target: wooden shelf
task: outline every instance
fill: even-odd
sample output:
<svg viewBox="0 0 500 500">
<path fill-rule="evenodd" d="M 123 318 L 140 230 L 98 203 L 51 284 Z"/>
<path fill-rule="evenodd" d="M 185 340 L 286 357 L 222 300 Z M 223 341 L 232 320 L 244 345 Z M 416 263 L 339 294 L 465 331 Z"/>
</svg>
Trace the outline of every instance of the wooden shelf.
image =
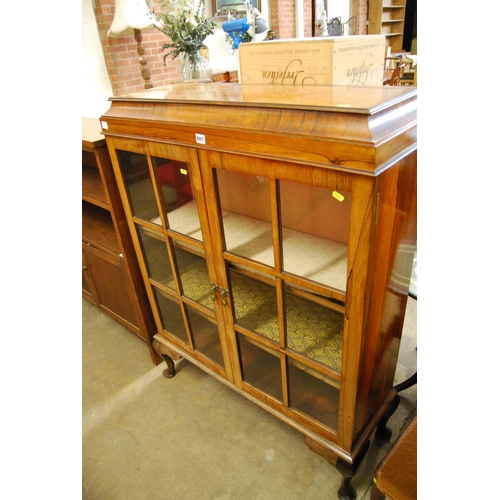
<svg viewBox="0 0 500 500">
<path fill-rule="evenodd" d="M 387 0 L 370 0 L 368 14 L 368 34 L 384 34 L 386 37 L 386 48 L 391 48 L 392 53 L 397 52 L 402 50 L 405 14 L 406 6 L 406 0 L 388 0 L 392 3 L 386 3 Z M 397 16 L 397 19 L 390 19 L 394 16 Z"/>
<path fill-rule="evenodd" d="M 111 216 L 109 212 L 97 206 L 88 203 L 84 201 L 82 204 L 82 235 L 83 241 L 100 249 L 118 256 L 121 252 L 120 246 L 116 234 Z"/>
<path fill-rule="evenodd" d="M 86 165 L 82 165 L 82 199 L 105 209 L 109 210 L 109 205 L 99 172 L 97 169 L 90 167 Z"/>
</svg>

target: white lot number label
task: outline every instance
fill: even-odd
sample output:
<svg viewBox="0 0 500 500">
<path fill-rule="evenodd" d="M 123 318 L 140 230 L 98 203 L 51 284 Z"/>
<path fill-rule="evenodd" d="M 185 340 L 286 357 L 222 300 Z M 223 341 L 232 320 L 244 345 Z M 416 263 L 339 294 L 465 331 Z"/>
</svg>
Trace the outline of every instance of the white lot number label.
<svg viewBox="0 0 500 500">
<path fill-rule="evenodd" d="M 205 135 L 203 134 L 197 134 L 199 133 L 195 134 L 196 142 L 196 143 L 201 144 L 206 144 L 205 137 Z"/>
</svg>

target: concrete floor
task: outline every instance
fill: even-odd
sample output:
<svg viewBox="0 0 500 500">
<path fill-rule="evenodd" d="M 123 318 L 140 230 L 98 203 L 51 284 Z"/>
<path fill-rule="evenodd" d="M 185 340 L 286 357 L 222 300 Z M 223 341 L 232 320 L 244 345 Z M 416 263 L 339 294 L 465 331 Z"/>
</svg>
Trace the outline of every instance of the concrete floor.
<svg viewBox="0 0 500 500">
<path fill-rule="evenodd" d="M 177 375 L 170 380 L 163 377 L 164 363 L 154 368 L 146 343 L 83 298 L 83 325 L 82 331 L 83 345 L 83 439 L 82 444 L 83 500 L 336 500 L 341 478 L 340 473 L 324 459 L 312 452 L 305 444 L 302 435 L 190 363 L 183 360 L 177 365 Z M 352 482 L 359 500 L 369 500 L 374 468 L 387 452 L 412 411 L 416 408 L 417 389 L 415 385 L 401 393 L 401 403 L 388 424 L 394 432 L 390 442 L 378 443 L 372 435 L 370 449 Z M 409 298 L 395 384 L 405 380 L 416 371 L 416 301 Z"/>
</svg>

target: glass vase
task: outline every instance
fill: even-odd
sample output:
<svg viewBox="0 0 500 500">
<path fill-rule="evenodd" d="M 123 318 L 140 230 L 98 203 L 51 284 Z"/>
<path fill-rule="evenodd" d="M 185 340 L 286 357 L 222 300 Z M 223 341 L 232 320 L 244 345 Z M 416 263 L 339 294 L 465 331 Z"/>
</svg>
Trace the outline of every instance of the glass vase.
<svg viewBox="0 0 500 500">
<path fill-rule="evenodd" d="M 212 74 L 213 72 L 211 64 L 207 59 L 200 55 L 198 50 L 196 53 L 192 54 L 185 53 L 181 54 L 181 61 L 179 77 L 181 81 L 188 81 L 192 80 L 199 81 L 211 81 Z"/>
</svg>

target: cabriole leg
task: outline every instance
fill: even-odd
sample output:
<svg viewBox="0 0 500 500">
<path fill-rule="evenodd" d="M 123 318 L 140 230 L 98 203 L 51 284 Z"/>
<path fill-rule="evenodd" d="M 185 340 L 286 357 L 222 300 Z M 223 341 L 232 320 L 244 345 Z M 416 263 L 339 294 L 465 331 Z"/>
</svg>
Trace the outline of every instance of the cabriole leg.
<svg viewBox="0 0 500 500">
<path fill-rule="evenodd" d="M 168 356 L 164 354 L 160 354 L 167 365 L 167 367 L 163 372 L 163 376 L 167 378 L 171 378 L 175 376 L 175 365 L 172 359 Z"/>
<path fill-rule="evenodd" d="M 341 500 L 355 500 L 357 497 L 356 491 L 353 488 L 350 483 L 351 483 L 352 477 L 343 477 L 342 482 L 342 484 L 338 491 L 338 498 Z"/>
<path fill-rule="evenodd" d="M 155 351 L 160 355 L 167 365 L 167 368 L 163 372 L 164 377 L 169 378 L 174 377 L 176 373 L 175 368 L 174 359 L 177 360 L 181 358 L 180 356 L 169 349 L 162 343 L 156 339 L 154 339 L 152 345 Z"/>
<path fill-rule="evenodd" d="M 397 394 L 391 402 L 383 416 L 379 422 L 376 430 L 375 437 L 384 440 L 389 440 L 392 434 L 392 430 L 387 427 L 387 423 L 398 407 L 400 402 L 399 396 Z"/>
<path fill-rule="evenodd" d="M 353 463 L 349 463 L 343 460 L 331 450 L 326 448 L 316 441 L 306 436 L 304 441 L 311 450 L 324 458 L 339 471 L 342 476 L 342 482 L 340 487 L 338 490 L 338 498 L 341 500 L 355 500 L 357 496 L 356 492 L 352 486 L 351 481 L 359 466 L 366 454 L 370 446 L 370 442 L 366 441 L 357 457 L 355 459 Z"/>
</svg>

